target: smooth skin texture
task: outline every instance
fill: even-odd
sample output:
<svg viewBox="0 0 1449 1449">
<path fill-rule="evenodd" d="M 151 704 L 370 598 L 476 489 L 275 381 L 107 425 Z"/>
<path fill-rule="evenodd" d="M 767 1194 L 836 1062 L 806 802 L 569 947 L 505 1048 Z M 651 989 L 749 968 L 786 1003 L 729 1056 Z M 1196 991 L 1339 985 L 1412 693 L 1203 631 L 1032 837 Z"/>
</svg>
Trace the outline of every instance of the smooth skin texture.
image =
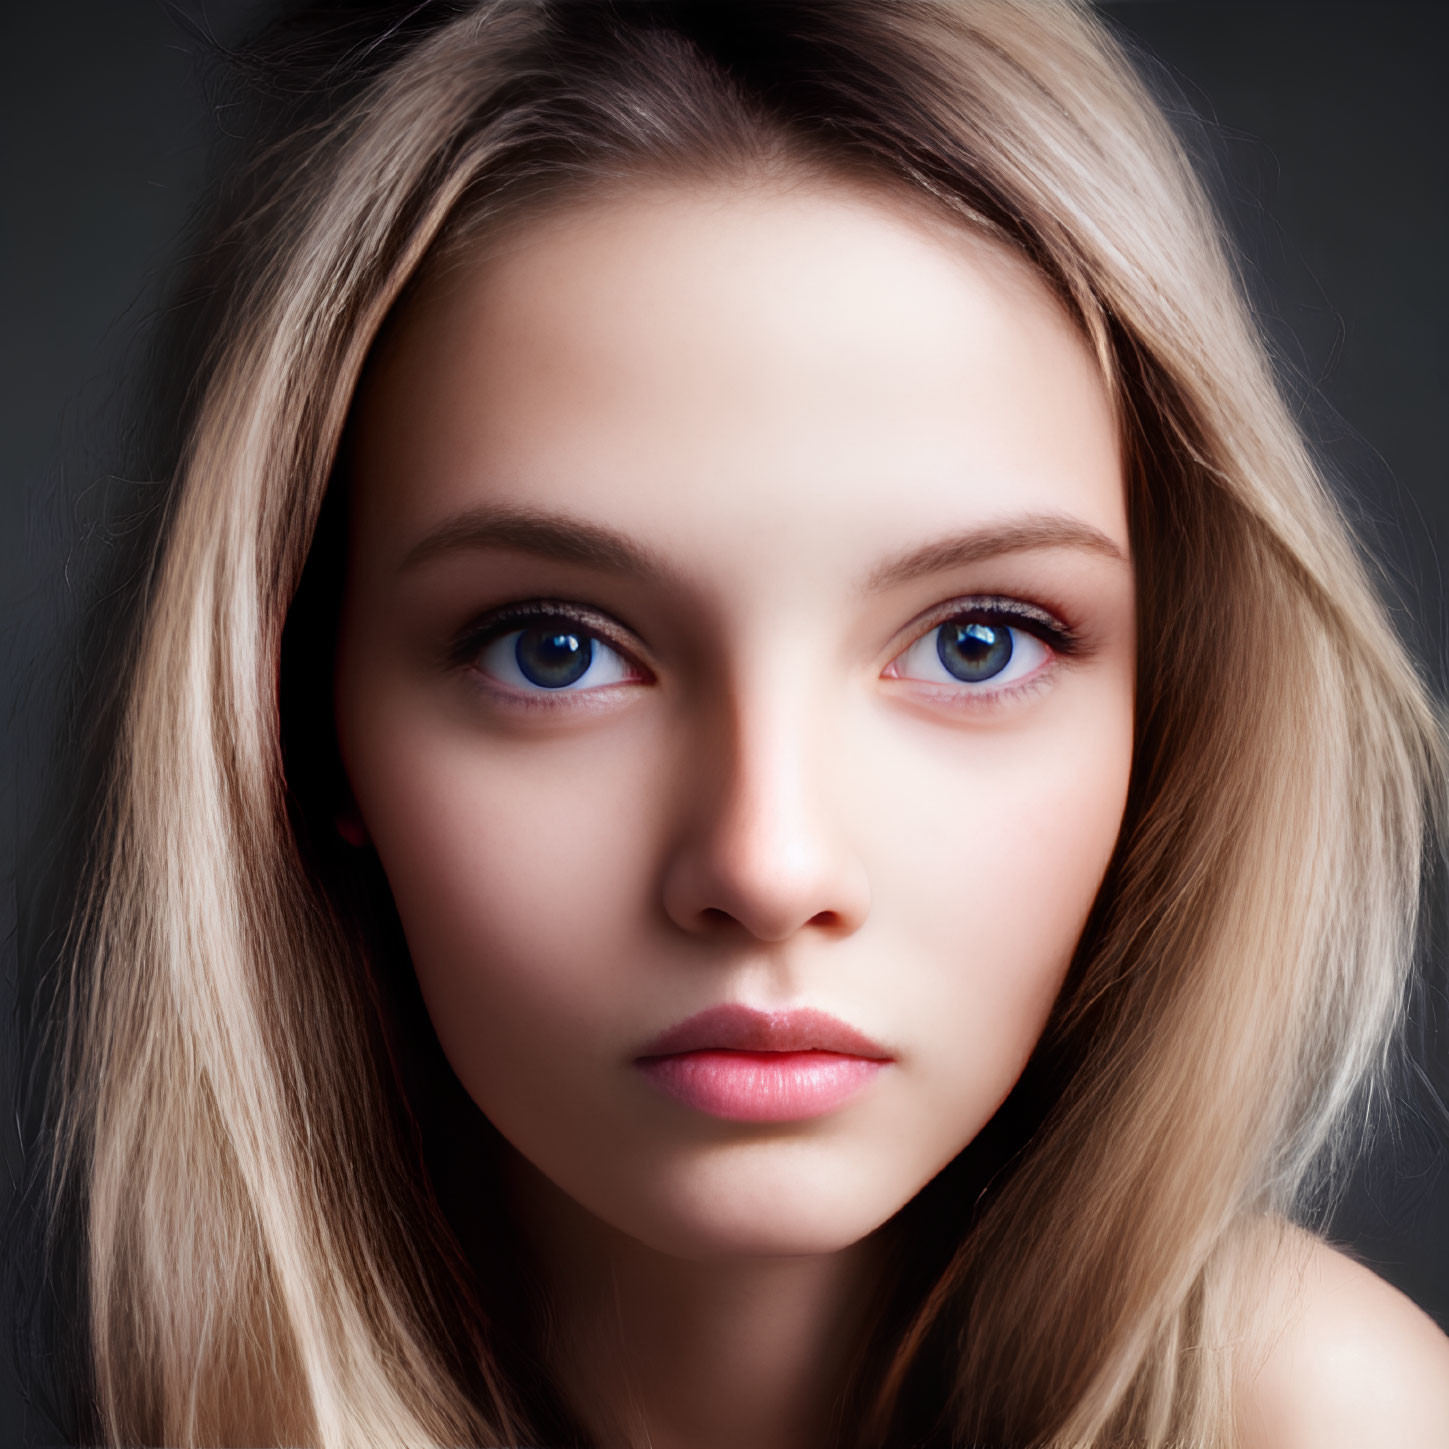
<svg viewBox="0 0 1449 1449">
<path fill-rule="evenodd" d="M 1240 1426 L 1242 1449 L 1363 1449 L 1367 1446 L 1392 1446 L 1396 1449 L 1449 1449 L 1449 1338 L 1414 1303 L 1362 1265 L 1308 1234 L 1289 1230 L 1287 1249 L 1269 1267 L 1254 1340 L 1242 1354 L 1243 1410 Z"/>
<path fill-rule="evenodd" d="M 1089 347 L 1025 263 L 891 195 L 817 182 L 663 183 L 583 201 L 533 222 L 480 264 L 434 280 L 388 331 L 358 392 L 347 582 L 335 680 L 339 742 L 357 807 L 342 828 L 379 851 L 439 1042 L 463 1086 L 512 1147 L 506 1187 L 533 1252 L 558 1288 L 567 1350 L 559 1371 L 601 1436 L 641 1423 L 655 1449 L 802 1449 L 823 1439 L 849 1336 L 878 1267 L 875 1232 L 976 1136 L 1020 1075 L 1057 994 L 1119 832 L 1132 757 L 1135 601 L 1117 426 Z M 720 1121 L 662 1095 L 633 1063 L 653 1035 L 719 1002 L 824 1009 L 878 1040 L 893 1058 L 864 1091 L 823 1118 L 767 1125 Z M 1013 647 L 998 675 L 962 680 L 936 648 L 949 620 L 983 623 Z M 549 688 L 520 669 L 520 631 L 542 626 L 588 648 L 583 674 Z M 505 606 L 564 611 L 570 619 L 487 618 Z"/>
</svg>

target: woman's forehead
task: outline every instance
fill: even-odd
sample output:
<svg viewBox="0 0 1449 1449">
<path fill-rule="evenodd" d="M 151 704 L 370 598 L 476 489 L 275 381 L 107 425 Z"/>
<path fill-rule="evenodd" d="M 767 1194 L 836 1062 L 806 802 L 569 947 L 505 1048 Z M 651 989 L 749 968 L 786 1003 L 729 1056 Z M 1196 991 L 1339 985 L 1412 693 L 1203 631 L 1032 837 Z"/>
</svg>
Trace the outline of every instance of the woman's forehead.
<svg viewBox="0 0 1449 1449">
<path fill-rule="evenodd" d="M 772 537 L 816 535 L 826 526 L 869 535 L 891 519 L 904 537 L 1024 513 L 1071 514 L 1128 549 L 1117 422 L 1094 356 L 1070 317 L 1028 265 L 995 243 L 941 225 L 886 195 L 843 186 L 706 187 L 696 182 L 590 201 L 518 230 L 509 246 L 423 290 L 391 329 L 358 394 L 354 475 L 361 545 L 401 555 L 449 518 L 476 507 L 531 508 L 607 521 L 632 534 L 746 547 L 766 523 Z"/>
</svg>

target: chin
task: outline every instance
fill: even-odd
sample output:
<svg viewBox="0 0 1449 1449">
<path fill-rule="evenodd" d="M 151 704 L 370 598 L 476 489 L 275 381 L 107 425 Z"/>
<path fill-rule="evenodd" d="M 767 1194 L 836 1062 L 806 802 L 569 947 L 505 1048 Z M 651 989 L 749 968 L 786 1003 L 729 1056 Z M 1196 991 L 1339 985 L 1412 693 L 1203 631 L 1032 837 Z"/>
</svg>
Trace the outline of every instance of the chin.
<svg viewBox="0 0 1449 1449">
<path fill-rule="evenodd" d="M 739 1144 L 654 1177 L 636 1176 L 623 1192 L 584 1206 L 610 1225 L 653 1250 L 683 1259 L 706 1260 L 727 1257 L 808 1256 L 841 1252 L 866 1238 L 909 1201 L 925 1180 L 904 1171 L 896 1181 L 882 1161 L 843 1155 L 838 1146 L 824 1150 L 804 1144 Z"/>
</svg>

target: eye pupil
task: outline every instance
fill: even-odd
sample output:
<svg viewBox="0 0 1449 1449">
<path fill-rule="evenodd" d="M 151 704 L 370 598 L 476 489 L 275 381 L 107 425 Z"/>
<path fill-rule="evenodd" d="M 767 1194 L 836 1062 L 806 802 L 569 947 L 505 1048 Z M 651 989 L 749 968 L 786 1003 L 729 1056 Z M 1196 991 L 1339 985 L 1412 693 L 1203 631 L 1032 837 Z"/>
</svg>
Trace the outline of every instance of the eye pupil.
<svg viewBox="0 0 1449 1449">
<path fill-rule="evenodd" d="M 1012 655 L 1011 635 L 1008 628 L 978 621 L 965 622 L 951 621 L 940 628 L 937 644 L 937 653 L 943 665 L 960 680 L 975 682 L 990 678 L 1005 668 Z"/>
<path fill-rule="evenodd" d="M 592 643 L 587 637 L 571 632 L 561 632 L 551 627 L 536 627 L 521 632 L 515 647 L 515 658 L 521 672 L 531 683 L 548 688 L 559 688 L 574 682 L 584 674 L 592 660 Z"/>
</svg>

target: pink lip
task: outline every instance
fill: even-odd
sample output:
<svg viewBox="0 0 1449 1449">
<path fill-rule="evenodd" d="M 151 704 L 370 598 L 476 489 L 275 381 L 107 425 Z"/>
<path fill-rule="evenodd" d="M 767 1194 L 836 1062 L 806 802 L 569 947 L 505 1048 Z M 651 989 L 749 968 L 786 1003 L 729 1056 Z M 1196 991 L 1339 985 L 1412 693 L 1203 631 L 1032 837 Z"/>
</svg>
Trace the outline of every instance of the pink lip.
<svg viewBox="0 0 1449 1449">
<path fill-rule="evenodd" d="M 797 1052 L 817 1050 L 885 1061 L 892 1058 L 886 1049 L 840 1019 L 816 1009 L 798 1009 L 786 1012 L 765 1012 L 737 1003 L 724 1003 L 696 1013 L 650 1041 L 639 1056 L 653 1057 L 698 1050 L 718 1049 L 752 1052 Z"/>
<path fill-rule="evenodd" d="M 803 1120 L 828 1113 L 864 1087 L 892 1058 L 884 1048 L 838 1018 L 813 1009 L 768 1014 L 733 1002 L 700 1011 L 653 1040 L 635 1062 L 654 1085 L 686 1105 L 723 1119 L 755 1122 Z"/>
</svg>

